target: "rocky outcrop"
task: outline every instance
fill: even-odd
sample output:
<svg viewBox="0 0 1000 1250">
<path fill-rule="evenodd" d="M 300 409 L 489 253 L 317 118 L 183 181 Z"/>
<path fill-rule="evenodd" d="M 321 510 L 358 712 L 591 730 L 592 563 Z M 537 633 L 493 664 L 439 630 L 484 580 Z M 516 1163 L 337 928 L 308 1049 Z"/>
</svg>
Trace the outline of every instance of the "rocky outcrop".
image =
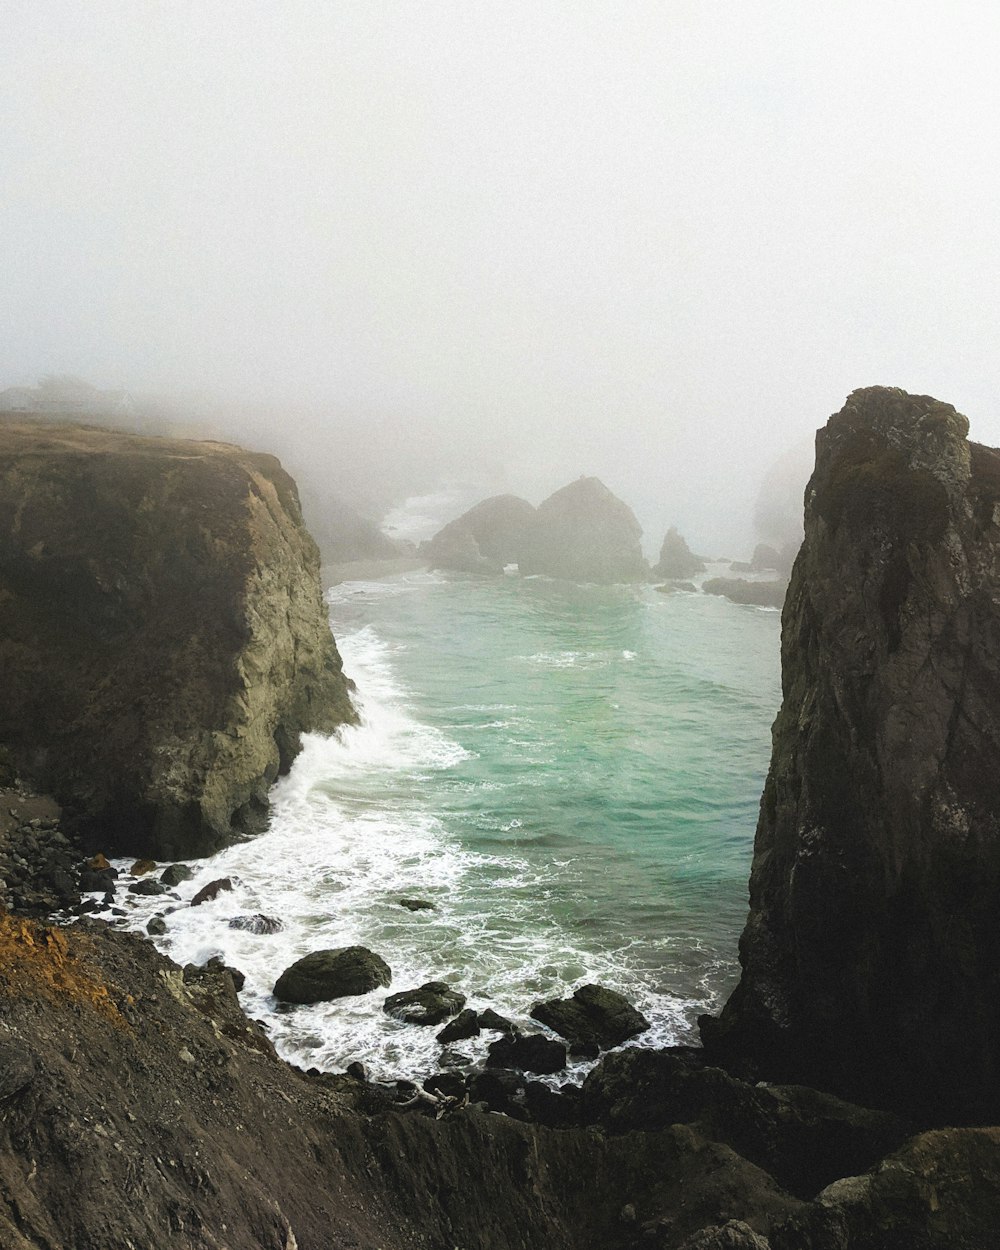
<svg viewBox="0 0 1000 1250">
<path fill-rule="evenodd" d="M 754 606 L 781 608 L 785 599 L 787 584 L 783 581 L 755 581 L 739 578 L 711 578 L 704 582 L 702 589 L 705 594 L 722 596 L 735 603 Z"/>
<path fill-rule="evenodd" d="M 967 442 L 968 422 L 948 404 L 885 387 L 857 391 L 817 436 L 816 468 L 806 493 L 805 540 L 795 564 L 782 619 L 783 704 L 773 730 L 773 756 L 761 804 L 750 886 L 750 914 L 741 942 L 742 979 L 718 1021 L 704 1020 L 703 1037 L 710 1054 L 765 1074 L 791 1076 L 881 1105 L 904 1107 L 924 1117 L 989 1122 L 1000 1113 L 1000 654 L 1000 453 Z"/>
<path fill-rule="evenodd" d="M 595 477 L 582 477 L 550 495 L 538 508 L 527 548 L 519 562 L 519 570 L 524 575 L 540 574 L 582 582 L 609 583 L 647 581 L 650 569 L 641 552 L 641 528 L 631 509 Z"/>
<path fill-rule="evenodd" d="M 0 736 L 26 780 L 54 793 L 83 833 L 98 830 L 103 848 L 168 858 L 207 853 L 264 822 L 269 784 L 291 763 L 304 730 L 330 731 L 355 717 L 321 598 L 316 548 L 303 526 L 294 484 L 274 458 L 219 444 L 140 438 L 93 428 L 4 424 L 0 428 L 0 664 L 4 687 L 0 710 Z"/>
<path fill-rule="evenodd" d="M 612 1048 L 650 1029 L 650 1022 L 619 993 L 596 984 L 585 984 L 577 989 L 571 998 L 537 1003 L 532 1007 L 530 1015 L 571 1043 L 577 1045 L 590 1043 L 602 1049 Z"/>
<path fill-rule="evenodd" d="M 274 986 L 274 995 L 281 1002 L 296 1004 L 308 1004 L 331 1001 L 343 997 L 363 995 L 390 984 L 392 977 L 390 968 L 380 956 L 362 946 L 317 950 L 304 956 L 285 969 Z"/>
<path fill-rule="evenodd" d="M 661 547 L 659 560 L 652 570 L 654 576 L 671 580 L 685 580 L 706 570 L 705 562 L 691 551 L 686 541 L 675 527 L 671 527 L 667 532 Z"/>
<path fill-rule="evenodd" d="M 444 527 L 427 543 L 422 545 L 421 554 L 433 568 L 474 573 L 501 574 L 507 564 L 519 564 L 523 557 L 535 517 L 535 509 L 530 503 L 514 495 L 500 495 L 484 500 Z"/>
</svg>

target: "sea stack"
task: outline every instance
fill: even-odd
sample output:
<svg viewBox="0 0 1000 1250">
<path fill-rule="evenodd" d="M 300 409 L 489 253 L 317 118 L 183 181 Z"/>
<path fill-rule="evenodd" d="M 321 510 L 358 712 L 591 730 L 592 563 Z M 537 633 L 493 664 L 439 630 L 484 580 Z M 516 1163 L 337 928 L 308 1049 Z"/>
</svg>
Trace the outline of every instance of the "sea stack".
<svg viewBox="0 0 1000 1250">
<path fill-rule="evenodd" d="M 1000 605 L 1000 453 L 967 441 L 968 421 L 948 404 L 887 387 L 855 391 L 817 436 L 816 467 L 806 492 L 805 537 L 793 571 L 783 614 L 783 703 L 773 731 L 773 755 L 760 810 L 750 886 L 750 914 L 741 942 L 742 979 L 718 1020 L 703 1018 L 703 1037 L 710 1057 L 770 1077 L 813 1083 L 876 1104 L 918 1110 L 920 1115 L 988 1123 L 1000 1112 Z"/>
<path fill-rule="evenodd" d="M 0 737 L 25 779 L 58 797 L 85 837 L 92 832 L 104 849 L 169 859 L 206 854 L 264 823 L 268 787 L 295 757 L 302 731 L 330 731 L 355 717 L 321 595 L 318 552 L 303 524 L 295 485 L 276 459 L 222 444 L 138 437 L 89 427 L 0 424 Z"/>
<path fill-rule="evenodd" d="M 421 553 L 432 568 L 464 572 L 500 575 L 507 564 L 517 564 L 522 560 L 537 511 L 528 501 L 513 495 L 498 495 L 484 500 L 438 531 L 430 541 L 422 546 Z"/>
<path fill-rule="evenodd" d="M 641 552 L 642 529 L 631 509 L 595 477 L 581 477 L 550 496 L 538 507 L 527 548 L 519 564 L 520 572 L 525 575 L 540 574 L 583 582 L 608 583 L 647 581 L 650 569 Z"/>
<path fill-rule="evenodd" d="M 706 570 L 705 562 L 691 551 L 685 539 L 675 527 L 671 527 L 667 532 L 661 547 L 659 559 L 652 571 L 655 576 L 671 580 L 685 580 Z"/>
</svg>

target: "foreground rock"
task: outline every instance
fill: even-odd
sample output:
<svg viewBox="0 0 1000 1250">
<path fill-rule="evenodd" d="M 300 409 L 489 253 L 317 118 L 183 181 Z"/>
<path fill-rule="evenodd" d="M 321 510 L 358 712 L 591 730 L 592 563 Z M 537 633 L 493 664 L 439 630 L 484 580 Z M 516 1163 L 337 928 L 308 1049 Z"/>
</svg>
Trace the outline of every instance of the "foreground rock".
<svg viewBox="0 0 1000 1250">
<path fill-rule="evenodd" d="M 629 1003 L 625 997 L 617 992 L 595 984 L 586 984 L 575 991 L 571 998 L 535 1004 L 530 1013 L 533 1018 L 576 1045 L 594 1044 L 604 1050 L 617 1046 L 649 1029 L 649 1021 Z"/>
<path fill-rule="evenodd" d="M 741 943 L 742 979 L 718 1023 L 706 1019 L 702 1035 L 711 1053 L 725 1062 L 750 1061 L 759 1072 L 817 1083 L 859 1099 L 911 1109 L 918 1115 L 981 1122 L 1000 1115 L 1000 928 L 996 923 L 1000 875 L 1000 453 L 967 442 L 968 421 L 947 404 L 883 387 L 855 392 L 817 437 L 817 465 L 806 495 L 805 539 L 793 572 L 783 619 L 783 706 L 774 727 L 772 762 L 761 806 L 750 888 L 750 915 Z"/>
<path fill-rule="evenodd" d="M 283 972 L 274 986 L 274 995 L 279 1001 L 296 1004 L 309 1004 L 349 996 L 362 995 L 391 984 L 391 970 L 382 958 L 364 947 L 354 946 L 313 952 L 301 958 Z"/>
<path fill-rule="evenodd" d="M 664 539 L 657 564 L 651 570 L 656 577 L 672 580 L 685 580 L 705 571 L 706 566 L 703 560 L 692 553 L 687 543 L 675 527 L 670 527 Z"/>
<path fill-rule="evenodd" d="M 519 563 L 519 571 L 524 575 L 539 574 L 583 582 L 616 583 L 648 581 L 649 569 L 641 550 L 641 528 L 631 509 L 595 477 L 581 477 L 547 498 L 537 510 L 528 545 Z"/>
<path fill-rule="evenodd" d="M 268 787 L 294 758 L 302 730 L 330 730 L 354 716 L 321 599 L 317 551 L 302 522 L 294 484 L 275 459 L 221 444 L 142 438 L 97 429 L 4 423 L 0 428 L 0 664 L 4 687 L 0 708 L 0 736 L 26 781 L 54 794 L 84 832 L 99 833 L 102 848 L 166 858 L 208 853 L 262 823 Z"/>
</svg>

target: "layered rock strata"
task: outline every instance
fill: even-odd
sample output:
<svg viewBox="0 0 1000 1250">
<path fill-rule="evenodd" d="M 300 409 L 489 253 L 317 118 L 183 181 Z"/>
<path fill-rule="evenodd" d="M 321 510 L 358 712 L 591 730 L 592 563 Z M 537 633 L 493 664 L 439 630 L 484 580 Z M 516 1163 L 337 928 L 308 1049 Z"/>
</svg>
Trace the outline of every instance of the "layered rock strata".
<svg viewBox="0 0 1000 1250">
<path fill-rule="evenodd" d="M 101 847 L 168 858 L 206 853 L 263 823 L 269 784 L 290 764 L 304 730 L 330 731 L 355 717 L 321 597 L 317 551 L 302 522 L 295 486 L 275 458 L 224 445 L 136 437 L 98 429 L 6 424 L 0 425 L 0 737 L 26 780 L 55 794 L 83 832 L 99 829 Z"/>
<path fill-rule="evenodd" d="M 762 798 L 750 886 L 750 914 L 741 942 L 742 979 L 719 1019 L 702 1022 L 708 1053 L 730 1063 L 743 1060 L 759 1073 L 794 1077 L 876 1103 L 913 1109 L 922 1116 L 988 1122 L 1000 1112 L 1000 570 L 1000 453 L 967 441 L 968 421 L 946 403 L 878 386 L 855 392 L 817 437 L 816 468 L 806 492 L 805 539 L 795 564 L 782 616 L 783 705 L 774 726 L 772 763 Z"/>
</svg>

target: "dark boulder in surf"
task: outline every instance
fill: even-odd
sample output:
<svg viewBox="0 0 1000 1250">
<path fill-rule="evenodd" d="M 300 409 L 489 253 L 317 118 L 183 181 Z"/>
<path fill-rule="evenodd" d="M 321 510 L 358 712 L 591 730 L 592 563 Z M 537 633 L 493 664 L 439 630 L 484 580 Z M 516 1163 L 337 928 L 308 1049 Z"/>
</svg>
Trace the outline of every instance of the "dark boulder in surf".
<svg viewBox="0 0 1000 1250">
<path fill-rule="evenodd" d="M 400 992 L 388 997 L 383 1006 L 387 1014 L 406 1023 L 425 1025 L 435 1025 L 460 1012 L 465 1005 L 466 997 L 443 982 L 429 982 L 415 989 Z"/>
<path fill-rule="evenodd" d="M 574 1045 L 595 1044 L 604 1050 L 617 1046 L 649 1029 L 650 1022 L 619 993 L 596 984 L 587 984 L 578 988 L 570 998 L 534 1004 L 530 1016 L 548 1027 Z"/>
<path fill-rule="evenodd" d="M 295 1004 L 307 1004 L 366 994 L 391 983 L 391 969 L 381 957 L 364 947 L 353 946 L 315 951 L 299 959 L 283 972 L 274 986 L 274 995 L 279 1001 Z"/>
</svg>

